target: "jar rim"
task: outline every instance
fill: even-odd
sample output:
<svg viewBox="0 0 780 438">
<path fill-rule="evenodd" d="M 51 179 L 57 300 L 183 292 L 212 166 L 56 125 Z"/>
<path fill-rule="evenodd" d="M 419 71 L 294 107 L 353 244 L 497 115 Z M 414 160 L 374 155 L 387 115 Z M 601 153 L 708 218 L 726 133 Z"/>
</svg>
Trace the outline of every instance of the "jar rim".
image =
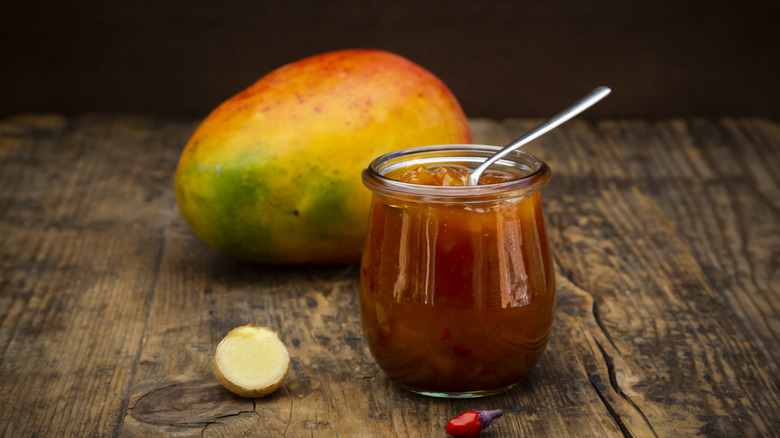
<svg viewBox="0 0 780 438">
<path fill-rule="evenodd" d="M 491 184 L 472 186 L 437 186 L 408 183 L 389 178 L 385 175 L 392 170 L 419 165 L 457 163 L 473 169 L 503 147 L 499 146 L 476 144 L 445 144 L 410 148 L 385 154 L 373 160 L 362 173 L 363 184 L 372 192 L 407 201 L 446 203 L 478 203 L 526 196 L 541 189 L 549 181 L 551 170 L 545 162 L 534 155 L 522 150 L 513 151 L 494 164 L 490 169 L 513 169 L 517 173 L 518 169 L 523 171 L 523 175 L 518 179 Z"/>
</svg>

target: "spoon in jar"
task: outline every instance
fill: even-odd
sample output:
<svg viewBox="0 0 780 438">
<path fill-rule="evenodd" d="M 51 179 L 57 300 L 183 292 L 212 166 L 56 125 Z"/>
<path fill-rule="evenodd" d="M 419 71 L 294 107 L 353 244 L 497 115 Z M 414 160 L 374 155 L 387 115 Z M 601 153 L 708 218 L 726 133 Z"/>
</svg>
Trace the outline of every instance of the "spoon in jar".
<svg viewBox="0 0 780 438">
<path fill-rule="evenodd" d="M 539 137 L 569 120 L 593 105 L 605 97 L 611 92 L 610 88 L 604 86 L 600 86 L 578 101 L 574 104 L 515 140 L 490 157 L 470 173 L 468 181 L 469 186 L 477 185 L 482 173 L 490 166 L 509 153 Z"/>
</svg>

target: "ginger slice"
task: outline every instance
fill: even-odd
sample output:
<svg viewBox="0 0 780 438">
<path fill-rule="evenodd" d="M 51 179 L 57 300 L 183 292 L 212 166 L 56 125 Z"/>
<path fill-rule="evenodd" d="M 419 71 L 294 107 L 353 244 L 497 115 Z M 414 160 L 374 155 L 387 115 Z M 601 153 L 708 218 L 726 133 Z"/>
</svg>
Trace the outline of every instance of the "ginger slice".
<svg viewBox="0 0 780 438">
<path fill-rule="evenodd" d="M 260 327 L 250 324 L 231 330 L 217 347 L 214 360 L 213 369 L 215 375 L 223 386 L 239 396 L 251 398 L 262 397 L 273 392 L 281 385 L 289 370 L 290 360 L 288 351 L 275 332 L 265 327 Z"/>
</svg>

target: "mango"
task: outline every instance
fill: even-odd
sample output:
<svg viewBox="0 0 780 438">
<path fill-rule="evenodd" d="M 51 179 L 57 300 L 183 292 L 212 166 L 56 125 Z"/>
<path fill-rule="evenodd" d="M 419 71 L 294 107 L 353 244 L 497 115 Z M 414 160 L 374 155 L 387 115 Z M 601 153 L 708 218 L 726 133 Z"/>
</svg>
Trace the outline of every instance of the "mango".
<svg viewBox="0 0 780 438">
<path fill-rule="evenodd" d="M 371 193 L 362 185 L 361 172 L 375 157 L 393 151 L 416 146 L 471 142 L 469 125 L 459 103 L 443 82 L 424 68 L 398 55 L 386 51 L 353 49 L 323 53 L 278 68 L 217 107 L 197 127 L 181 155 L 175 175 L 175 194 L 180 211 L 195 234 L 217 251 L 241 259 L 272 264 L 330 264 L 355 262 L 359 260 L 366 231 Z"/>
</svg>

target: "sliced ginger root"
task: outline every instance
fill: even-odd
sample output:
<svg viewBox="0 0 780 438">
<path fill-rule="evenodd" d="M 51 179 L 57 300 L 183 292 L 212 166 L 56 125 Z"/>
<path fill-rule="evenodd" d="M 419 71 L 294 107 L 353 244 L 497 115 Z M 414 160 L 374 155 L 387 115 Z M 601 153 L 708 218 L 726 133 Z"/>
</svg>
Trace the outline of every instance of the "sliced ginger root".
<svg viewBox="0 0 780 438">
<path fill-rule="evenodd" d="M 253 398 L 265 396 L 273 392 L 281 385 L 289 370 L 290 360 L 288 351 L 275 332 L 267 328 L 251 324 L 231 330 L 219 344 L 216 350 L 213 367 L 214 374 L 223 386 L 239 396 Z"/>
</svg>

